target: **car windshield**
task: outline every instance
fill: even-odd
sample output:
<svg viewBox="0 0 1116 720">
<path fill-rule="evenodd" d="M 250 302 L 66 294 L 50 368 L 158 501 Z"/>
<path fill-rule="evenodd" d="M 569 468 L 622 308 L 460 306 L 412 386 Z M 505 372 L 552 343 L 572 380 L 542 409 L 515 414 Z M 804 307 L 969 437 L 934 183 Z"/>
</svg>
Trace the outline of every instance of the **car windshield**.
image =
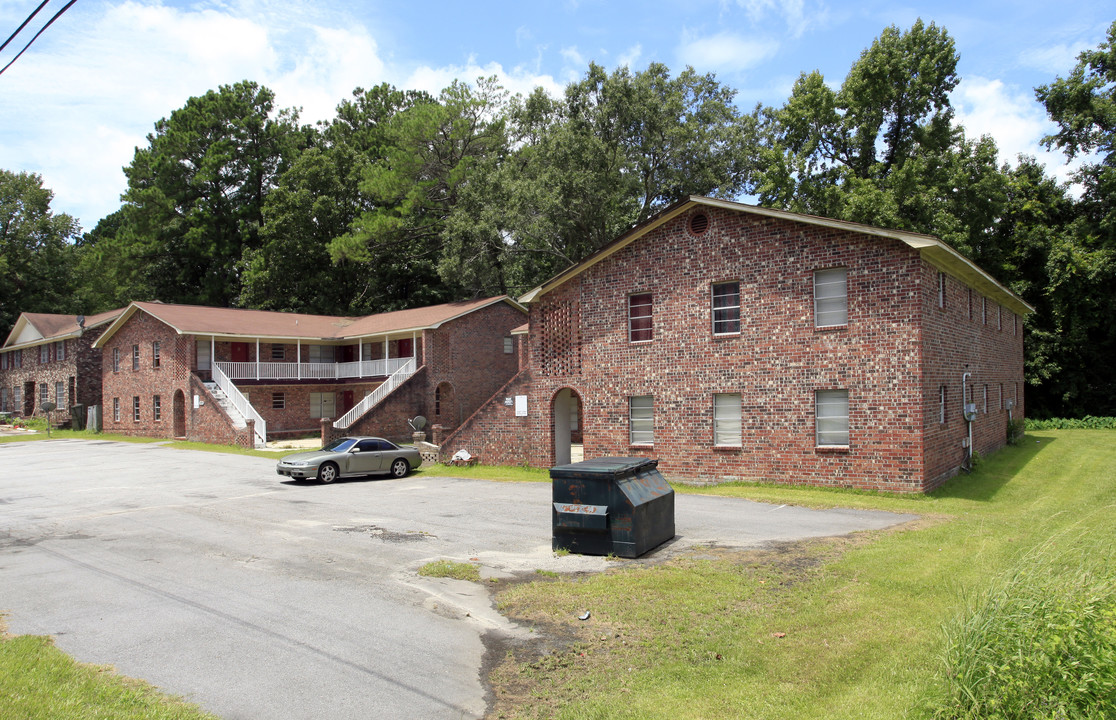
<svg viewBox="0 0 1116 720">
<path fill-rule="evenodd" d="M 329 443 L 321 449 L 325 451 L 346 452 L 355 444 L 356 440 L 352 438 L 342 438 Z"/>
</svg>

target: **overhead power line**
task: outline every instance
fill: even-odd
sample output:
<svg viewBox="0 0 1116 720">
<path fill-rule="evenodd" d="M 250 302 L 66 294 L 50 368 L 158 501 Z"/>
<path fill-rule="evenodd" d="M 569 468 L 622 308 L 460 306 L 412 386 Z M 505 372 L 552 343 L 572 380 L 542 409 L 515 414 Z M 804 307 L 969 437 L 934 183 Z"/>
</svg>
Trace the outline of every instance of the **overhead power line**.
<svg viewBox="0 0 1116 720">
<path fill-rule="evenodd" d="M 0 69 L 1 76 L 35 41 L 47 28 L 73 5 L 78 0 L 70 0 L 67 4 L 60 9 L 31 39 L 15 57 Z M 4 43 L 0 48 L 0 51 L 9 44 L 50 0 L 44 0 L 36 9 Z"/>
</svg>

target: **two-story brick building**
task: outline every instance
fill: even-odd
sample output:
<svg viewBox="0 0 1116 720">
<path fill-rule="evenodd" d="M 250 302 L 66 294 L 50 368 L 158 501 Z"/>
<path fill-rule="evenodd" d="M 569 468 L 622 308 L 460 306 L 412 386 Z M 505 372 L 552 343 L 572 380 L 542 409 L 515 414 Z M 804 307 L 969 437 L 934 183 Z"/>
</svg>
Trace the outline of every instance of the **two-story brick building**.
<svg viewBox="0 0 1116 720">
<path fill-rule="evenodd" d="M 748 480 L 926 492 L 956 473 L 967 459 L 970 446 L 985 454 L 1005 444 L 1009 417 L 1023 418 L 1023 317 L 1033 308 L 938 238 L 694 196 L 675 205 L 519 299 L 530 308 L 519 373 L 444 441 L 444 455 L 463 447 L 488 462 L 545 466 L 569 462 L 571 445 L 580 432 L 585 456 L 651 456 L 668 479 L 701 482 Z"/>
<path fill-rule="evenodd" d="M 119 309 L 86 317 L 81 316 L 43 313 L 21 313 L 0 350 L 0 411 L 11 415 L 28 417 L 42 414 L 41 408 L 44 402 L 53 402 L 59 410 L 52 416 L 56 424 L 69 420 L 71 406 L 80 405 L 100 405 L 102 380 L 100 352 L 91 347 L 104 331 L 124 310 Z"/>
<path fill-rule="evenodd" d="M 395 439 L 409 439 L 408 419 L 422 414 L 431 422 L 452 430 L 515 373 L 518 365 L 511 330 L 524 322 L 525 309 L 505 296 L 357 317 L 341 317 L 143 302 L 129 304 L 94 345 L 103 353 L 104 428 L 107 432 L 154 437 L 179 437 L 208 442 L 260 446 L 270 437 L 305 433 L 377 435 Z"/>
</svg>

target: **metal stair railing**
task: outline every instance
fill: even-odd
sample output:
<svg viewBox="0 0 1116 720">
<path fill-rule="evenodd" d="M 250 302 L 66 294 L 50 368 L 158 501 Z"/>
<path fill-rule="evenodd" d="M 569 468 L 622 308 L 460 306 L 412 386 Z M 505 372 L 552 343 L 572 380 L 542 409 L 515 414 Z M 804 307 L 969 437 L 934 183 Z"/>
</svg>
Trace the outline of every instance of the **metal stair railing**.
<svg viewBox="0 0 1116 720">
<path fill-rule="evenodd" d="M 362 416 L 416 372 L 416 362 L 414 358 L 410 358 L 371 393 L 364 398 L 340 418 L 333 423 L 334 428 L 343 430 L 349 428 Z"/>
</svg>

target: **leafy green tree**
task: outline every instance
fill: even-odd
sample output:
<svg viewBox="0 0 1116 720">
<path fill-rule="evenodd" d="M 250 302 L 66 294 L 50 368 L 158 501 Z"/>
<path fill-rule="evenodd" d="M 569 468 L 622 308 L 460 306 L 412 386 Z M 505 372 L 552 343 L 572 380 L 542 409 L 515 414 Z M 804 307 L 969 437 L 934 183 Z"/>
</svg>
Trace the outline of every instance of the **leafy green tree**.
<svg viewBox="0 0 1116 720">
<path fill-rule="evenodd" d="M 415 104 L 433 102 L 425 93 L 399 91 L 385 84 L 366 91 L 358 87 L 352 99 L 340 103 L 335 120 L 322 126 L 316 146 L 304 151 L 282 178 L 265 202 L 259 249 L 247 249 L 243 291 L 239 301 L 243 306 L 326 314 L 365 314 L 404 306 L 410 281 L 405 263 L 395 263 L 372 257 L 359 261 L 340 256 L 336 264 L 330 260 L 330 242 L 349 233 L 353 222 L 374 205 L 370 197 L 359 189 L 362 179 L 375 160 L 382 159 L 388 142 L 387 127 L 392 117 Z"/>
<path fill-rule="evenodd" d="M 1048 147 L 1060 147 L 1069 157 L 1090 156 L 1074 177 L 1083 189 L 1082 197 L 1074 203 L 1074 221 L 1067 231 L 1052 239 L 1046 260 L 1047 282 L 1051 342 L 1056 370 L 1050 388 L 1060 395 L 1049 398 L 1049 413 L 1067 416 L 1116 414 L 1116 328 L 1111 319 L 1116 316 L 1116 21 L 1108 29 L 1106 39 L 1096 49 L 1082 52 L 1071 75 L 1036 89 L 1036 95 L 1058 126 L 1058 131 L 1044 140 Z"/>
<path fill-rule="evenodd" d="M 43 186 L 41 175 L 0 169 L 0 299 L 0 337 L 6 337 L 21 312 L 75 312 L 73 293 L 73 271 L 76 255 L 73 245 L 81 229 L 70 215 L 51 212 L 52 191 Z"/>
<path fill-rule="evenodd" d="M 123 233 L 129 233 L 137 246 L 132 256 L 142 261 L 143 284 L 148 297 L 167 301 L 227 306 L 240 295 L 243 251 L 258 247 L 264 202 L 280 176 L 309 140 L 309 130 L 299 127 L 295 110 L 274 110 L 274 93 L 252 82 L 244 81 L 189 99 L 184 107 L 157 122 L 145 148 L 137 148 L 132 163 L 124 169 L 129 185 L 123 197 L 128 209 Z"/>
<path fill-rule="evenodd" d="M 462 190 L 507 150 L 502 112 L 506 94 L 492 79 L 479 81 L 475 88 L 457 81 L 441 92 L 437 102 L 415 104 L 387 120 L 384 151 L 365 171 L 360 189 L 372 202 L 351 225 L 351 231 L 334 239 L 329 250 L 334 261 L 352 261 L 374 264 L 375 271 L 396 278 L 393 297 L 383 297 L 384 307 L 424 305 L 470 294 L 454 271 L 440 277 L 439 269 L 447 239 L 445 225 L 461 199 Z M 486 270 L 496 288 L 502 287 L 498 265 Z"/>
</svg>

